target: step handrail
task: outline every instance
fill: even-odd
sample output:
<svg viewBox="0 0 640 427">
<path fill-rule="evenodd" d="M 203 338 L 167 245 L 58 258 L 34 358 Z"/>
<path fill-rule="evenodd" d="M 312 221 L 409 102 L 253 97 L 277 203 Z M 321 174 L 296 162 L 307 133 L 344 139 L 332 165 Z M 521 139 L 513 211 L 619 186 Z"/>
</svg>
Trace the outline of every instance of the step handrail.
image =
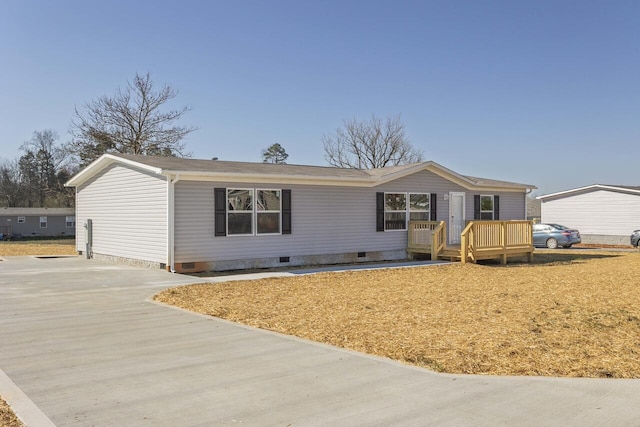
<svg viewBox="0 0 640 427">
<path fill-rule="evenodd" d="M 431 260 L 437 260 L 440 253 L 445 248 L 446 244 L 446 221 L 440 221 L 439 225 L 432 231 Z"/>
</svg>

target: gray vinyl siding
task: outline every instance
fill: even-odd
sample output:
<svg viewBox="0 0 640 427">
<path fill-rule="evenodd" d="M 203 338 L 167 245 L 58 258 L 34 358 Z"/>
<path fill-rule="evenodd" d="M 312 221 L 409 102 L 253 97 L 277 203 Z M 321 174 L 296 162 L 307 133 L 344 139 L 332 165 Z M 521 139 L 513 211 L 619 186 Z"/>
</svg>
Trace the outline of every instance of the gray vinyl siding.
<svg viewBox="0 0 640 427">
<path fill-rule="evenodd" d="M 406 243 L 406 233 L 375 233 L 375 190 L 358 188 L 306 186 L 281 184 L 277 185 L 214 183 L 180 181 L 176 184 L 175 207 L 175 226 L 176 262 L 206 261 L 213 260 L 218 261 L 291 256 L 313 255 L 394 249 L 402 249 Z M 214 237 L 214 214 L 213 187 L 236 188 L 279 188 L 292 190 L 292 235 L 235 236 Z"/>
<path fill-rule="evenodd" d="M 10 226 L 12 234 L 19 234 L 23 236 L 71 236 L 75 235 L 75 227 L 66 227 L 66 217 L 75 215 L 73 212 L 68 215 L 18 215 L 25 218 L 25 223 L 18 223 L 18 216 L 8 216 L 0 215 L 0 226 Z M 47 216 L 47 228 L 40 228 L 40 216 Z"/>
<path fill-rule="evenodd" d="M 437 219 L 446 221 L 448 217 L 448 203 L 443 196 L 451 191 L 465 192 L 464 189 L 426 170 L 380 186 L 371 188 L 361 188 L 275 184 L 211 182 L 179 181 L 175 187 L 175 262 L 222 261 L 247 259 L 362 252 L 404 250 L 407 243 L 407 234 L 405 230 L 376 232 L 376 192 L 408 192 L 437 193 Z M 214 237 L 214 191 L 215 187 L 232 188 L 292 189 L 292 235 L 238 236 Z M 524 193 L 498 193 L 501 197 L 501 219 L 525 219 Z M 466 209 L 467 219 L 473 219 L 473 193 L 466 192 Z"/>
<path fill-rule="evenodd" d="M 449 201 L 445 199 L 445 193 L 447 197 L 450 192 L 460 192 L 465 193 L 465 219 L 470 220 L 474 219 L 474 195 L 498 195 L 500 198 L 500 220 L 521 220 L 526 219 L 525 193 L 521 192 L 469 191 L 464 188 L 428 171 L 422 171 L 375 188 L 375 191 L 393 192 L 396 191 L 433 193 L 437 193 L 437 221 L 448 221 L 449 217 Z"/>
<path fill-rule="evenodd" d="M 526 197 L 524 193 L 514 193 L 492 192 L 484 192 L 480 193 L 471 193 L 474 194 L 489 194 L 498 195 L 499 197 L 500 220 L 526 220 L 526 210 L 525 199 Z M 470 219 L 473 219 L 473 206 L 471 206 L 472 211 Z"/>
<path fill-rule="evenodd" d="M 85 251 L 85 238 L 84 225 L 87 219 L 93 219 L 93 253 L 163 263 L 167 263 L 167 184 L 165 178 L 154 175 L 142 170 L 135 169 L 120 165 L 112 165 L 79 187 L 77 193 L 77 250 Z"/>
<path fill-rule="evenodd" d="M 557 223 L 577 229 L 584 235 L 616 235 L 628 237 L 632 231 L 640 228 L 640 219 L 638 215 L 640 208 L 640 196 L 632 194 L 603 190 L 597 190 L 589 192 L 567 196 L 555 199 L 543 200 L 541 208 L 542 222 Z"/>
</svg>

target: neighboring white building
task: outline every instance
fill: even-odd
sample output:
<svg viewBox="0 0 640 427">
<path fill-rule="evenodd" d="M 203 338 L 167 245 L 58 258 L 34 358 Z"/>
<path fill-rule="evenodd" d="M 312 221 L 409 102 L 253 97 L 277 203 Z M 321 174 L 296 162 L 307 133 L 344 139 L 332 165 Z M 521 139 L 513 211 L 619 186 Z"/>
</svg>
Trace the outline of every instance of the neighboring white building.
<svg viewBox="0 0 640 427">
<path fill-rule="evenodd" d="M 541 210 L 541 222 L 546 223 L 556 223 L 580 230 L 583 243 L 596 244 L 623 245 L 630 245 L 629 238 L 633 230 L 640 229 L 640 186 L 619 186 L 595 184 L 588 186 L 536 197 L 542 201 Z"/>
<path fill-rule="evenodd" d="M 346 169 L 329 167 L 237 162 L 107 154 L 102 156 L 73 177 L 66 185 L 76 187 L 77 250 L 96 257 L 147 264 L 181 272 L 403 259 L 407 257 L 407 226 L 409 219 L 446 221 L 450 243 L 458 239 L 467 219 L 526 219 L 526 196 L 535 186 L 460 175 L 434 162 L 428 162 L 371 170 Z M 86 245 L 88 227 L 91 232 L 90 247 Z"/>
</svg>

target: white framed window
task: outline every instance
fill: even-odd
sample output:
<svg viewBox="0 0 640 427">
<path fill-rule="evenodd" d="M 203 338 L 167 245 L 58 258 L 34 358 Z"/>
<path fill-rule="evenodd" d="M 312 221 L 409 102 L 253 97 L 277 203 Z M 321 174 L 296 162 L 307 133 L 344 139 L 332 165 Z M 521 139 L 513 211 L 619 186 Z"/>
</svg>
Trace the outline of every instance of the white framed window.
<svg viewBox="0 0 640 427">
<path fill-rule="evenodd" d="M 253 231 L 254 193 L 254 189 L 227 189 L 227 235 L 254 235 Z"/>
<path fill-rule="evenodd" d="M 281 212 L 282 208 L 281 201 L 281 190 L 257 189 L 256 192 L 256 234 L 281 234 Z"/>
<path fill-rule="evenodd" d="M 40 219 L 40 228 L 47 228 L 47 216 L 41 216 Z"/>
<path fill-rule="evenodd" d="M 214 188 L 214 206 L 215 214 L 214 237 L 228 236 L 287 235 L 292 234 L 292 189 L 238 188 L 219 188 Z M 382 210 L 382 196 L 379 200 L 380 206 L 379 210 Z"/>
<path fill-rule="evenodd" d="M 480 220 L 494 220 L 494 195 L 480 195 Z"/>
<path fill-rule="evenodd" d="M 430 194 L 426 193 L 409 193 L 409 220 L 420 221 L 430 221 Z"/>
<path fill-rule="evenodd" d="M 75 216 L 66 216 L 65 223 L 66 228 L 75 228 Z"/>
<path fill-rule="evenodd" d="M 17 223 L 24 223 L 26 222 L 26 218 L 23 216 L 19 217 L 17 217 Z"/>
<path fill-rule="evenodd" d="M 282 191 L 279 189 L 248 189 L 227 189 L 227 235 L 253 235 L 280 234 L 282 225 Z"/>
<path fill-rule="evenodd" d="M 419 220 L 428 221 L 430 218 L 430 193 L 384 193 L 384 230 L 406 230 L 408 225 L 408 220 Z"/>
<path fill-rule="evenodd" d="M 406 193 L 384 193 L 384 218 L 385 230 L 405 230 L 407 225 L 407 218 L 406 214 L 407 208 L 407 197 Z"/>
</svg>

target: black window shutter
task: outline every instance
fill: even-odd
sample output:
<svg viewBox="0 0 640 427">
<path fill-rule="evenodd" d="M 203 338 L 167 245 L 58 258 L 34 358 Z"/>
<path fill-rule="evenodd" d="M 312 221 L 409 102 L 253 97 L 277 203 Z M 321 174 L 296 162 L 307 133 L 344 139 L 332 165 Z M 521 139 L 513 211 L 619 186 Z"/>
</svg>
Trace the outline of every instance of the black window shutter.
<svg viewBox="0 0 640 427">
<path fill-rule="evenodd" d="M 214 201 L 215 219 L 215 232 L 214 234 L 216 237 L 221 236 L 226 236 L 226 213 L 227 207 L 226 192 L 226 188 L 214 188 Z"/>
<path fill-rule="evenodd" d="M 377 192 L 376 195 L 376 231 L 379 232 L 384 231 L 384 192 Z"/>
<path fill-rule="evenodd" d="M 479 220 L 481 216 L 480 211 L 480 195 L 474 195 L 474 218 L 475 220 Z"/>
<path fill-rule="evenodd" d="M 291 189 L 282 190 L 282 234 L 292 234 L 292 214 L 291 193 Z"/>
<path fill-rule="evenodd" d="M 430 220 L 432 221 L 436 221 L 437 215 L 437 194 L 435 193 L 431 193 L 430 196 Z"/>
<path fill-rule="evenodd" d="M 499 197 L 498 195 L 494 195 L 494 220 L 498 220 L 500 219 L 499 210 Z"/>
</svg>

